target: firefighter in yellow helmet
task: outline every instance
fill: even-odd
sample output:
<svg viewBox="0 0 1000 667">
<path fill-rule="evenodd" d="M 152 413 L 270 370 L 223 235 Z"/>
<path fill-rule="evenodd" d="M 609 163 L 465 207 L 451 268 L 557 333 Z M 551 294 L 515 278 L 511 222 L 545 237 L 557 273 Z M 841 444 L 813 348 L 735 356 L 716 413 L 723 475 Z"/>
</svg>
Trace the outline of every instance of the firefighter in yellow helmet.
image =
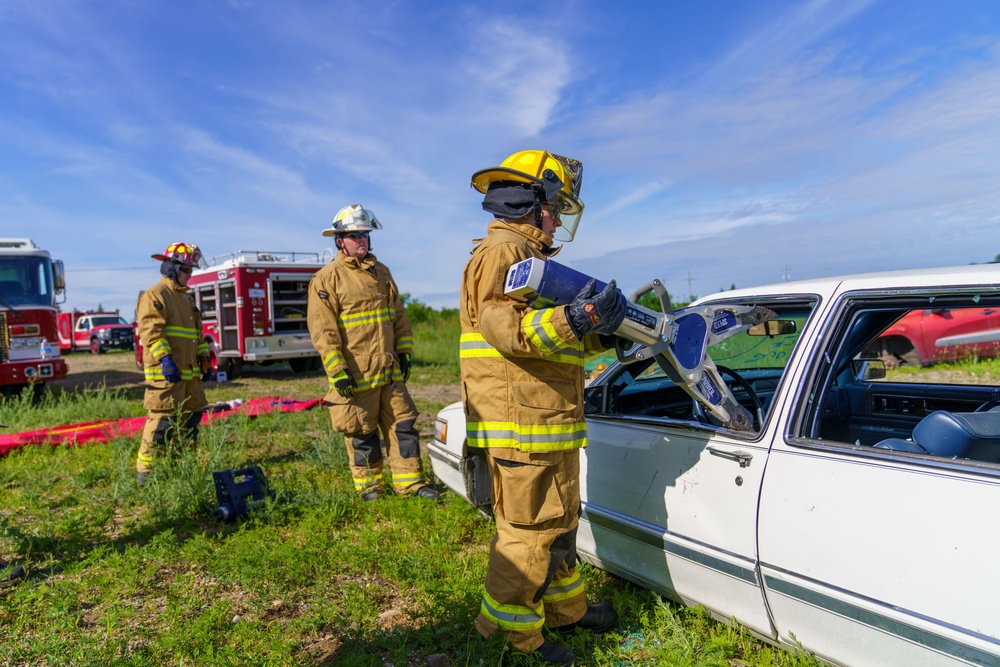
<svg viewBox="0 0 1000 667">
<path fill-rule="evenodd" d="M 612 335 L 624 318 L 625 300 L 612 281 L 597 295 L 592 280 L 570 305 L 536 309 L 502 292 L 508 267 L 529 257 L 544 258 L 555 254 L 553 240 L 572 240 L 584 206 L 579 197 L 582 169 L 579 162 L 543 151 L 531 150 L 512 154 L 500 166 L 474 173 L 471 185 L 485 196 L 481 207 L 494 216 L 485 239 L 479 239 L 464 270 L 460 306 L 460 361 L 468 446 L 485 448 L 493 489 L 493 509 L 496 525 L 477 629 L 484 637 L 501 630 L 514 649 L 556 664 L 573 664 L 574 656 L 570 648 L 543 639 L 543 625 L 565 633 L 580 627 L 603 633 L 616 626 L 618 617 L 611 604 L 588 605 L 576 561 L 576 537 L 580 508 L 579 449 L 586 446 L 586 425 L 583 412 L 584 357 L 613 345 Z"/>
<path fill-rule="evenodd" d="M 148 416 L 143 432 L 137 459 L 137 480 L 140 486 L 145 484 L 155 459 L 169 442 L 178 442 L 192 447 L 196 445 L 202 410 L 207 404 L 202 386 L 210 371 L 208 346 L 203 337 L 201 315 L 187 286 L 193 270 L 205 265 L 200 249 L 192 243 L 173 243 L 162 254 L 153 254 L 152 258 L 160 261 L 161 278 L 157 284 L 141 293 L 136 308 L 138 329 L 143 349 L 143 364 L 146 387 L 144 401 Z"/>
<path fill-rule="evenodd" d="M 418 413 L 405 385 L 409 377 L 413 345 L 412 331 L 397 287 L 387 267 L 371 253 L 370 232 L 383 228 L 372 212 L 357 204 L 341 209 L 323 236 L 334 236 L 338 253 L 332 261 L 314 275 L 309 284 L 308 326 L 313 344 L 320 355 L 328 378 L 329 389 L 325 398 L 334 430 L 343 433 L 355 488 L 367 503 L 380 496 L 384 465 L 382 444 L 384 440 L 394 491 L 401 495 L 414 495 L 434 501 L 439 493 L 425 483 L 420 455 L 419 435 L 415 425 Z"/>
</svg>

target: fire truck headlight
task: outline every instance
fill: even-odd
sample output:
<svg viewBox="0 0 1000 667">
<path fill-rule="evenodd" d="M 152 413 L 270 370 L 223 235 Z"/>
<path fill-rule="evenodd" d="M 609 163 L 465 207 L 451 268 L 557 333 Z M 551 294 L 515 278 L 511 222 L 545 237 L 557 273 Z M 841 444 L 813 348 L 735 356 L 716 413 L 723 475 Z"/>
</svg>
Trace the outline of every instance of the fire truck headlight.
<svg viewBox="0 0 1000 667">
<path fill-rule="evenodd" d="M 40 336 L 20 336 L 18 337 L 11 337 L 10 342 L 10 350 L 20 350 L 39 347 L 42 340 Z"/>
</svg>

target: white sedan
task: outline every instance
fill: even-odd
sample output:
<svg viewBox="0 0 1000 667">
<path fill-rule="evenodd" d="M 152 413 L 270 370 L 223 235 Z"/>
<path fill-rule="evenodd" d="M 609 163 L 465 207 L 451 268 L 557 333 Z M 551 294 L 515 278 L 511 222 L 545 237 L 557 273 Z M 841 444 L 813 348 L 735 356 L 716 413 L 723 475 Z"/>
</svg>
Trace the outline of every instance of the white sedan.
<svg viewBox="0 0 1000 667">
<path fill-rule="evenodd" d="M 961 363 L 887 372 L 878 355 L 878 336 L 909 312 L 924 310 L 1000 310 L 1000 264 L 834 278 L 725 292 L 698 300 L 697 305 L 762 306 L 777 312 L 777 318 L 707 348 L 737 401 L 754 417 L 752 431 L 729 431 L 668 377 L 660 358 L 611 366 L 585 390 L 589 445 L 582 459 L 582 514 L 577 548 L 583 560 L 689 605 L 702 605 L 721 620 L 735 619 L 763 639 L 784 647 L 799 646 L 834 664 L 862 666 L 1000 665 L 1000 569 L 993 561 L 1000 552 L 1000 524 L 989 518 L 1000 503 L 1000 407 L 999 367 L 970 358 Z M 449 487 L 489 512 L 491 489 L 482 451 L 466 447 L 461 403 L 442 409 L 430 450 L 435 474 Z"/>
</svg>

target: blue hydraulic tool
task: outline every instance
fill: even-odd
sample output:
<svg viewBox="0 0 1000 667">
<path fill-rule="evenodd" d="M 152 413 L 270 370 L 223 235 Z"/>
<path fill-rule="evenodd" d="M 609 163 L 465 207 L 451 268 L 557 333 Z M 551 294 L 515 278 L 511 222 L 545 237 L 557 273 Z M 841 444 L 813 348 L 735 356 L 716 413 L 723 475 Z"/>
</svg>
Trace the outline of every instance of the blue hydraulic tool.
<svg viewBox="0 0 1000 667">
<path fill-rule="evenodd" d="M 615 334 L 619 338 L 615 350 L 621 364 L 627 364 L 654 358 L 667 376 L 702 405 L 729 429 L 752 432 L 752 417 L 735 399 L 706 350 L 710 345 L 776 317 L 775 311 L 758 306 L 725 305 L 719 306 L 703 305 L 672 310 L 666 287 L 656 279 L 639 289 L 628 299 L 625 318 Z M 510 266 L 506 277 L 505 294 L 525 301 L 538 308 L 568 305 L 592 277 L 551 260 L 530 258 Z M 647 292 L 655 292 L 663 312 L 657 312 L 636 303 Z M 607 284 L 597 280 L 597 292 L 601 291 Z M 639 345 L 628 345 L 625 340 Z"/>
</svg>

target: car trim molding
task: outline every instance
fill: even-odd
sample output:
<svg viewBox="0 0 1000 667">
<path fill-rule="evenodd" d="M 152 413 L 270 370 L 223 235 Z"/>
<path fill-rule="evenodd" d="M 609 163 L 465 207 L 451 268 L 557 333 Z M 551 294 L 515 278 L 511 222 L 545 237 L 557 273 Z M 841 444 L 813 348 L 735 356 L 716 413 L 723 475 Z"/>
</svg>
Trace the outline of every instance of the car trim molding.
<svg viewBox="0 0 1000 667">
<path fill-rule="evenodd" d="M 956 640 L 948 638 L 806 587 L 764 574 L 765 591 L 773 591 L 877 630 L 956 658 L 978 665 L 996 665 L 997 656 Z M 834 588 L 819 582 L 813 582 L 820 586 L 839 591 L 854 598 L 867 600 L 873 604 L 900 612 L 975 638 L 1000 646 L 999 640 L 945 622 L 860 596 L 849 591 Z M 777 571 L 785 571 L 769 566 L 764 566 Z"/>
<path fill-rule="evenodd" d="M 754 561 L 738 554 L 720 550 L 708 544 L 667 531 L 661 527 L 641 521 L 589 503 L 584 503 L 581 518 L 596 526 L 600 526 L 653 547 L 660 548 L 669 553 L 729 576 L 742 580 L 755 586 L 760 585 L 755 566 Z M 670 539 L 672 535 L 704 548 L 724 554 L 732 558 L 746 562 L 748 566 L 744 567 Z"/>
</svg>

